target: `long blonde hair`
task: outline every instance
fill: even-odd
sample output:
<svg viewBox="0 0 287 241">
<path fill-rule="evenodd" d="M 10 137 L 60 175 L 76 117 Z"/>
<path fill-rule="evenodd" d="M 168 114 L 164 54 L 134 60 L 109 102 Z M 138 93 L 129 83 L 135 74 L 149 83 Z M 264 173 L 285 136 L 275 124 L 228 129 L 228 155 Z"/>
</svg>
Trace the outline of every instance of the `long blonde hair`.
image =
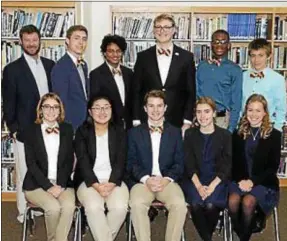
<svg viewBox="0 0 287 241">
<path fill-rule="evenodd" d="M 263 95 L 257 94 L 252 94 L 247 100 L 245 105 L 244 112 L 239 124 L 238 133 L 239 135 L 243 136 L 243 139 L 246 139 L 250 134 L 251 136 L 251 127 L 249 122 L 247 118 L 247 113 L 248 105 L 254 102 L 260 102 L 263 106 L 263 108 L 266 114 L 263 118 L 262 123 L 260 127 L 260 137 L 264 139 L 268 138 L 273 128 L 272 122 L 271 122 L 268 109 L 268 105 L 267 101 Z"/>
</svg>

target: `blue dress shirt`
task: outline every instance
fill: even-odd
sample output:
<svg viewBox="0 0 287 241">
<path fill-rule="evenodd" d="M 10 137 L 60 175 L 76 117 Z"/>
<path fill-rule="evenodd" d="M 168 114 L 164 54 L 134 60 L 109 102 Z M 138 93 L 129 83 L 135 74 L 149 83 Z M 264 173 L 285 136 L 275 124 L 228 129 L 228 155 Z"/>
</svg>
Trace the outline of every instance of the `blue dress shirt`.
<svg viewBox="0 0 287 241">
<path fill-rule="evenodd" d="M 207 60 L 202 61 L 198 66 L 196 74 L 196 78 L 197 84 L 196 88 L 197 93 L 197 97 L 207 96 L 212 98 L 216 103 L 217 111 L 221 111 L 226 110 L 230 111 L 230 120 L 228 129 L 232 132 L 235 128 L 237 124 L 239 117 L 241 108 L 242 98 L 242 69 L 238 65 L 224 57 L 221 61 L 220 67 L 215 64 L 209 64 Z"/>
<path fill-rule="evenodd" d="M 263 78 L 251 78 L 250 73 L 254 72 L 253 68 L 248 70 L 243 73 L 243 88 L 242 109 L 242 113 L 243 113 L 246 102 L 249 96 L 255 93 L 263 95 L 266 99 L 268 103 L 268 107 L 270 116 L 272 122 L 274 122 L 274 127 L 280 131 L 282 131 L 282 126 L 285 121 L 286 111 L 286 90 L 284 77 L 272 69 L 267 67 L 263 70 L 264 76 Z"/>
</svg>

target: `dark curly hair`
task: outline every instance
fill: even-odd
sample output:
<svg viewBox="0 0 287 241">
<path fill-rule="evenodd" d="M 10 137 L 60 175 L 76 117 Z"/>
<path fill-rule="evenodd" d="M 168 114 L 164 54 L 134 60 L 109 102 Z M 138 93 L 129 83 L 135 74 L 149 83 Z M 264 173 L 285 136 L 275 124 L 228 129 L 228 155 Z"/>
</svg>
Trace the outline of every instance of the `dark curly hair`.
<svg viewBox="0 0 287 241">
<path fill-rule="evenodd" d="M 116 44 L 121 50 L 124 53 L 127 48 L 127 44 L 125 38 L 121 36 L 117 35 L 113 35 L 109 34 L 109 35 L 104 36 L 103 41 L 102 39 L 101 50 L 102 54 L 106 52 L 107 50 L 107 46 L 111 44 L 112 43 Z"/>
</svg>

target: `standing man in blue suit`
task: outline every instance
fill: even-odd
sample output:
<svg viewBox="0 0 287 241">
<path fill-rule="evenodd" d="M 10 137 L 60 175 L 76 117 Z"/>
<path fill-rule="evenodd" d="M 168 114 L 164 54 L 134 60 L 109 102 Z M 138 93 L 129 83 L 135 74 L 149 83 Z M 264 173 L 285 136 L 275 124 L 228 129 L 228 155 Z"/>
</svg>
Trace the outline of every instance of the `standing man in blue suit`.
<svg viewBox="0 0 287 241">
<path fill-rule="evenodd" d="M 52 87 L 53 91 L 59 95 L 64 105 L 66 118 L 66 121 L 72 124 L 74 131 L 85 120 L 87 112 L 87 101 L 89 96 L 88 69 L 87 65 L 82 56 L 87 46 L 88 34 L 86 27 L 79 25 L 75 25 L 70 27 L 67 31 L 66 36 L 66 40 L 67 52 L 57 63 L 54 67 L 51 74 Z"/>
<path fill-rule="evenodd" d="M 144 109 L 148 117 L 147 123 L 142 124 L 130 130 L 128 134 L 128 161 L 127 168 L 130 175 L 130 188 L 131 186 L 130 198 L 131 216 L 137 241 L 145 241 L 150 240 L 151 234 L 148 213 L 149 208 L 152 202 L 156 199 L 164 203 L 169 212 L 166 230 L 165 241 L 179 241 L 185 220 L 187 210 L 183 193 L 177 182 L 183 174 L 184 162 L 183 143 L 180 129 L 173 126 L 164 120 L 164 115 L 167 108 L 165 100 L 164 92 L 160 90 L 152 90 L 145 95 L 144 102 L 145 104 Z"/>
</svg>

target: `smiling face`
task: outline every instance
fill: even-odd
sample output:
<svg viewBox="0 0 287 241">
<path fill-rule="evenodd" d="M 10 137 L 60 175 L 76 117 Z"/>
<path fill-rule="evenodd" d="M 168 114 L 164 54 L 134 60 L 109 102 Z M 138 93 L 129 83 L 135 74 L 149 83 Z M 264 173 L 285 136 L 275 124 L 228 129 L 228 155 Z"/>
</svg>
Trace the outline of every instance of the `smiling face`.
<svg viewBox="0 0 287 241">
<path fill-rule="evenodd" d="M 162 98 L 156 97 L 149 97 L 145 106 L 144 105 L 145 112 L 146 112 L 148 116 L 148 120 L 152 122 L 162 122 L 164 119 L 164 115 L 167 107 L 164 103 L 164 101 Z"/>
<path fill-rule="evenodd" d="M 111 104 L 105 99 L 99 99 L 95 101 L 94 102 L 92 106 L 90 110 L 89 108 L 89 113 L 93 120 L 96 124 L 107 124 L 110 120 L 112 115 L 112 111 Z"/>
<path fill-rule="evenodd" d="M 23 33 L 23 35 L 21 39 L 20 38 L 20 43 L 24 52 L 29 55 L 33 57 L 37 56 L 40 50 L 40 39 L 37 33 L 35 32 L 33 33 Z"/>
<path fill-rule="evenodd" d="M 170 20 L 166 19 L 163 19 L 156 22 L 155 22 L 153 30 L 154 35 L 156 39 L 159 44 L 166 44 L 171 43 L 173 36 L 175 32 L 175 28 Z"/>
<path fill-rule="evenodd" d="M 49 98 L 48 99 L 44 101 L 41 108 L 42 108 L 43 117 L 43 121 L 49 124 L 50 125 L 54 125 L 57 121 L 58 118 L 60 114 L 60 105 L 55 99 Z"/>
<path fill-rule="evenodd" d="M 217 33 L 213 36 L 211 44 L 213 55 L 218 59 L 220 59 L 226 55 L 227 55 L 228 52 L 230 48 L 230 44 L 228 40 L 228 36 L 224 33 Z"/>
<path fill-rule="evenodd" d="M 112 43 L 108 45 L 105 53 L 104 54 L 105 57 L 107 61 L 111 66 L 116 67 L 118 66 L 122 58 L 122 51 L 117 44 L 113 43 Z"/>
<path fill-rule="evenodd" d="M 254 102 L 249 103 L 247 107 L 246 114 L 247 119 L 252 127 L 260 127 L 266 114 L 264 107 L 262 103 L 258 101 L 254 101 Z"/>
<path fill-rule="evenodd" d="M 252 68 L 253 68 L 257 71 L 261 71 L 265 69 L 267 65 L 268 61 L 270 58 L 270 56 L 268 57 L 265 49 L 261 48 L 257 50 L 251 50 L 250 53 L 250 60 Z"/>
<path fill-rule="evenodd" d="M 84 31 L 76 30 L 78 31 L 74 31 L 71 35 L 70 38 L 66 38 L 66 41 L 67 47 L 70 53 L 77 57 L 81 56 L 84 52 L 86 48 L 87 44 L 87 40 L 88 38 L 86 32 Z"/>
<path fill-rule="evenodd" d="M 215 114 L 213 110 L 210 105 L 206 104 L 198 104 L 196 107 L 196 116 L 197 120 L 201 127 L 205 127 L 203 128 L 210 126 L 214 124 L 214 120 L 213 119 L 215 116 Z"/>
</svg>

